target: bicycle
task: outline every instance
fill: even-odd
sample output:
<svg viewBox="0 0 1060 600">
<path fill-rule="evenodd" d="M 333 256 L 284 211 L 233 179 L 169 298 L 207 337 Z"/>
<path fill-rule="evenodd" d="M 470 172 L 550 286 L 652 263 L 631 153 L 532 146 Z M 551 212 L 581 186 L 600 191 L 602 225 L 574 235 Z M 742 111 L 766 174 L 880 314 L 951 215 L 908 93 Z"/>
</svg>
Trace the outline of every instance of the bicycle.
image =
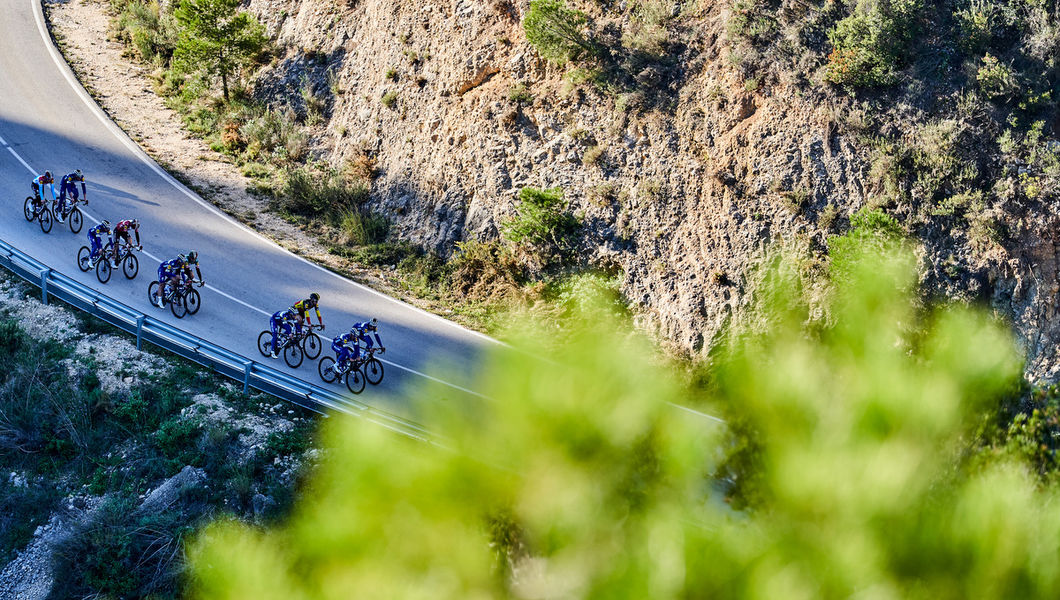
<svg viewBox="0 0 1060 600">
<path fill-rule="evenodd" d="M 42 200 L 40 206 L 34 206 L 36 200 L 31 196 L 27 196 L 24 205 L 24 215 L 27 221 L 39 220 L 42 232 L 49 233 L 52 228 L 53 219 L 50 209 L 46 206 Z"/>
<path fill-rule="evenodd" d="M 134 279 L 138 273 L 138 259 L 133 252 L 134 250 L 139 251 L 143 250 L 141 246 L 133 246 L 128 243 L 122 244 L 121 240 L 117 240 L 115 244 L 117 248 L 114 263 L 121 266 L 123 273 L 127 279 Z M 106 247 L 111 248 L 111 244 L 109 242 Z"/>
<path fill-rule="evenodd" d="M 86 272 L 94 267 L 96 271 L 97 278 L 101 284 L 107 283 L 111 276 L 111 263 L 109 259 L 110 255 L 111 245 L 109 241 L 93 258 L 90 248 L 87 246 L 83 246 L 79 249 L 77 257 L 78 267 L 82 272 Z"/>
<path fill-rule="evenodd" d="M 70 198 L 67 202 L 65 210 L 61 215 L 57 209 L 58 200 L 53 201 L 51 211 L 53 216 L 57 216 L 66 221 L 72 233 L 76 234 L 80 232 L 83 224 L 83 213 L 77 206 L 78 202 L 87 204 L 87 200 Z"/>
<path fill-rule="evenodd" d="M 325 356 L 318 362 L 318 372 L 322 380 L 327 383 L 333 383 L 341 378 L 351 393 L 360 394 L 365 388 L 366 378 L 362 370 L 363 360 L 347 360 L 343 366 L 337 365 L 335 359 L 330 356 Z"/>
<path fill-rule="evenodd" d="M 300 344 L 301 337 L 293 333 L 290 335 L 278 335 L 279 346 L 287 365 L 292 368 L 297 368 L 303 363 L 304 353 Z M 260 353 L 264 356 L 271 356 L 272 346 L 271 338 L 273 333 L 269 330 L 264 330 L 259 334 L 258 341 L 258 348 Z"/>
<path fill-rule="evenodd" d="M 179 276 L 175 289 L 167 285 L 162 297 L 163 305 L 169 304 L 172 314 L 179 319 L 187 315 L 195 315 L 201 306 L 201 294 L 191 286 L 197 281 L 188 279 Z M 153 280 L 148 286 L 148 299 L 151 304 L 155 304 L 159 282 Z M 198 281 L 200 287 L 205 284 L 201 281 Z"/>
</svg>

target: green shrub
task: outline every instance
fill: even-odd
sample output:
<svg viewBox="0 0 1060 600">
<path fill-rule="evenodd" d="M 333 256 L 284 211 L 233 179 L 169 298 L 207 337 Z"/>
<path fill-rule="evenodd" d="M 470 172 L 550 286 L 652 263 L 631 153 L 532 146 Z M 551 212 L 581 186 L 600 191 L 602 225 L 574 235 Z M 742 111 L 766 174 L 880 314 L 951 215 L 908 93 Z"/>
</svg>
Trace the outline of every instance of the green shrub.
<svg viewBox="0 0 1060 600">
<path fill-rule="evenodd" d="M 284 110 L 265 109 L 259 114 L 246 121 L 240 128 L 239 132 L 246 142 L 246 158 L 250 160 L 262 159 L 280 163 L 301 161 L 307 154 L 309 146 L 309 136 L 297 122 L 295 113 L 289 107 Z"/>
<path fill-rule="evenodd" d="M 508 97 L 510 102 L 519 105 L 530 105 L 533 101 L 533 96 L 527 87 L 525 83 L 520 83 L 513 86 L 509 91 Z"/>
<path fill-rule="evenodd" d="M 583 32 L 588 22 L 586 15 L 580 11 L 568 8 L 563 0 L 531 0 L 523 25 L 527 39 L 540 55 L 550 61 L 561 64 L 587 56 L 595 56 L 598 52 L 597 45 Z"/>
<path fill-rule="evenodd" d="M 361 182 L 349 184 L 339 175 L 332 171 L 320 171 L 305 167 L 287 171 L 282 192 L 276 203 L 276 207 L 294 214 L 311 217 L 317 216 L 334 219 L 339 219 L 351 211 L 358 211 L 369 198 L 369 188 Z"/>
<path fill-rule="evenodd" d="M 504 236 L 510 241 L 518 245 L 527 245 L 532 247 L 558 249 L 566 248 L 569 242 L 568 238 L 578 230 L 581 222 L 567 211 L 562 188 L 539 189 L 525 186 L 519 193 L 518 215 L 502 226 Z"/>
<path fill-rule="evenodd" d="M 1018 93 L 1020 88 L 1017 74 L 1011 66 L 1002 63 L 995 57 L 988 53 L 982 59 L 982 63 L 977 71 L 976 78 L 980 89 L 986 97 L 992 100 L 1002 102 L 1012 100 Z"/>
<path fill-rule="evenodd" d="M 994 31 L 999 12 L 995 3 L 989 0 L 971 0 L 968 5 L 954 12 L 954 16 L 960 29 L 960 35 L 958 42 L 963 50 L 971 54 L 976 54 L 987 48 L 994 36 Z"/>
<path fill-rule="evenodd" d="M 853 13 L 839 22 L 828 35 L 833 48 L 828 58 L 827 79 L 835 83 L 851 87 L 874 87 L 890 85 L 896 81 L 897 70 L 902 66 L 911 44 L 914 25 L 921 7 L 920 0 L 880 0 L 871 4 L 858 4 Z"/>
<path fill-rule="evenodd" d="M 381 103 L 387 108 L 392 109 L 396 106 L 399 95 L 397 91 L 392 90 L 384 93 L 381 98 Z"/>
<path fill-rule="evenodd" d="M 162 9 L 157 1 L 153 0 L 145 2 L 134 0 L 114 7 L 118 10 L 110 24 L 110 33 L 112 37 L 132 48 L 140 60 L 147 63 L 158 61 L 167 62 L 172 55 L 176 46 L 179 26 L 172 14 Z"/>
<path fill-rule="evenodd" d="M 389 222 L 386 217 L 377 213 L 372 213 L 361 210 L 348 210 L 341 216 L 340 227 L 346 236 L 348 244 L 360 245 L 375 244 L 384 241 L 389 231 Z"/>
</svg>

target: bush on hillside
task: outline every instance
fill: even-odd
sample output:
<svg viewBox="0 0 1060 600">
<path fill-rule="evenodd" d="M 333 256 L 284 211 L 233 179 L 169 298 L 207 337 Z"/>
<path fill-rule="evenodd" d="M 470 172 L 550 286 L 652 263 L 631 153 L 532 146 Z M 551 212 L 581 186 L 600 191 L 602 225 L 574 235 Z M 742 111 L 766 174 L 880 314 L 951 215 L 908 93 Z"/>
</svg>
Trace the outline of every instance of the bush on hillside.
<svg viewBox="0 0 1060 600">
<path fill-rule="evenodd" d="M 874 3 L 859 3 L 852 14 L 839 22 L 828 36 L 833 48 L 828 58 L 827 78 L 834 83 L 855 88 L 887 86 L 896 81 L 898 69 L 902 66 L 911 45 L 915 20 L 921 7 L 920 0 L 879 0 Z"/>
<path fill-rule="evenodd" d="M 542 56 L 548 60 L 561 64 L 598 53 L 598 49 L 585 31 L 588 20 L 585 14 L 580 11 L 568 8 L 563 0 L 531 0 L 529 9 L 523 24 L 527 39 Z"/>
</svg>

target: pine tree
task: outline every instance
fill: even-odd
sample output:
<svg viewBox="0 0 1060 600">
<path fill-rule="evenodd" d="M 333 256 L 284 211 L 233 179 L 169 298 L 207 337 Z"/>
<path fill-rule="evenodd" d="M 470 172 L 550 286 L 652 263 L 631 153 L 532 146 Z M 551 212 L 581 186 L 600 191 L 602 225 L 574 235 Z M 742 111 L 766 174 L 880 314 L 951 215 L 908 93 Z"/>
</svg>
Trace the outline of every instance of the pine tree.
<svg viewBox="0 0 1060 600">
<path fill-rule="evenodd" d="M 267 40 L 263 26 L 252 16 L 244 11 L 237 12 L 240 0 L 181 0 L 174 14 L 182 26 L 174 56 L 175 60 L 186 68 L 204 71 L 211 79 L 220 76 L 225 102 L 229 100 L 229 78 L 242 66 L 250 62 L 263 48 Z"/>
</svg>

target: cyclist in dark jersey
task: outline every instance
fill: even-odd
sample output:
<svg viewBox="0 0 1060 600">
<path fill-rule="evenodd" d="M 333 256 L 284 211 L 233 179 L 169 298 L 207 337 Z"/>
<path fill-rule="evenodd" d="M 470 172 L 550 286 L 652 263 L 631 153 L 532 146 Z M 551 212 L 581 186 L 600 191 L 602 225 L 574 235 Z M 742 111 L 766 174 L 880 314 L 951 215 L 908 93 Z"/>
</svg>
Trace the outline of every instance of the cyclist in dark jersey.
<svg viewBox="0 0 1060 600">
<path fill-rule="evenodd" d="M 319 294 L 314 292 L 310 294 L 309 298 L 304 299 L 297 302 L 291 307 L 296 314 L 295 322 L 297 333 L 301 336 L 303 323 L 310 318 L 309 311 L 314 309 L 316 314 L 321 330 L 325 328 L 323 323 L 321 314 L 318 306 L 319 300 Z"/>
<path fill-rule="evenodd" d="M 68 192 L 75 202 L 79 199 L 79 195 L 76 184 L 80 182 L 81 193 L 84 197 L 85 204 L 87 204 L 87 191 L 85 183 L 85 179 L 82 171 L 78 168 L 75 172 L 62 176 L 60 183 L 60 192 L 57 201 L 57 210 L 56 218 L 60 223 L 64 222 L 65 208 L 66 204 L 65 202 Z"/>
<path fill-rule="evenodd" d="M 138 219 L 127 220 L 118 221 L 114 228 L 114 250 L 113 263 L 116 268 L 118 265 L 117 259 L 118 255 L 118 241 L 124 241 L 127 246 L 142 250 L 139 233 L 139 223 Z M 132 243 L 130 234 L 130 230 L 135 233 L 136 243 Z"/>
<path fill-rule="evenodd" d="M 87 235 L 91 245 L 90 251 L 91 259 L 95 260 L 97 256 L 103 248 L 102 237 L 104 235 L 110 237 L 111 233 L 110 224 L 108 220 L 103 220 L 102 222 L 89 230 Z"/>
<path fill-rule="evenodd" d="M 186 255 L 182 254 L 175 258 L 160 264 L 158 271 L 158 288 L 155 303 L 159 308 L 163 308 L 163 293 L 167 285 L 175 287 L 178 283 L 178 278 L 183 277 L 193 281 L 197 278 L 192 276 L 192 264 L 200 286 L 204 285 L 197 258 L 197 252 L 193 251 Z"/>
<path fill-rule="evenodd" d="M 53 203 L 56 197 L 56 194 L 53 177 L 50 171 L 45 171 L 43 174 L 31 180 L 31 185 L 34 195 L 33 207 L 35 212 L 40 210 L 43 202 L 43 193 L 45 184 L 50 187 Z"/>
</svg>

